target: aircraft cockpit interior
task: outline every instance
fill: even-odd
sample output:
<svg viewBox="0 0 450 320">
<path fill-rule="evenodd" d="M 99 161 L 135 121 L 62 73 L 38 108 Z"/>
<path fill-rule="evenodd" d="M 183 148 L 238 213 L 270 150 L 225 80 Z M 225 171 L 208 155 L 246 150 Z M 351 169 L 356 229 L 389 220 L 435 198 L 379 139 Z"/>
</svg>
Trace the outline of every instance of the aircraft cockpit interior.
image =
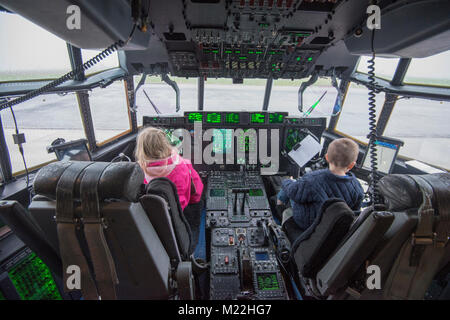
<svg viewBox="0 0 450 320">
<path fill-rule="evenodd" d="M 239 300 L 240 304 L 255 300 L 450 300 L 450 148 L 450 36 L 450 2 L 443 0 L 182 0 L 37 1 L 0 0 L 0 275 L 0 300 Z M 216 316 L 232 312 L 224 307 Z"/>
</svg>

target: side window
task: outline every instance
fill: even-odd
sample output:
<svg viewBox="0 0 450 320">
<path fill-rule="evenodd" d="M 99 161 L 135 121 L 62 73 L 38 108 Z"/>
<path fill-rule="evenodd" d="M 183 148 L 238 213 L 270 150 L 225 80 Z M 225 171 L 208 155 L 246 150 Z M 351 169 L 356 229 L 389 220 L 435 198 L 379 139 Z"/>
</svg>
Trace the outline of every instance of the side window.
<svg viewBox="0 0 450 320">
<path fill-rule="evenodd" d="M 375 57 L 375 73 L 376 77 L 391 81 L 396 70 L 399 60 L 398 58 L 385 58 Z M 371 57 L 363 56 L 360 59 L 357 69 L 357 72 L 368 74 L 369 68 L 368 70 L 369 65 L 368 61 L 372 58 Z"/>
<path fill-rule="evenodd" d="M 412 59 L 405 76 L 404 83 L 409 84 L 416 84 L 438 86 L 450 87 L 450 50 L 427 58 L 416 59 Z"/>
<path fill-rule="evenodd" d="M 105 88 L 94 88 L 89 94 L 89 99 L 91 111 L 97 144 L 101 145 L 113 138 L 121 135 L 130 132 L 131 128 L 130 121 L 127 95 L 124 81 L 120 80 L 113 83 Z"/>
<path fill-rule="evenodd" d="M 106 70 L 119 67 L 119 62 L 118 55 L 117 51 L 109 55 L 105 58 L 90 68 L 85 72 L 86 76 L 89 76 Z M 88 50 L 82 49 L 84 50 L 81 50 L 83 62 L 84 63 L 91 59 L 101 52 L 102 51 L 96 50 Z"/>
<path fill-rule="evenodd" d="M 414 98 L 409 99 L 399 99 L 395 105 L 384 133 L 385 136 L 397 138 L 404 141 L 404 145 L 400 149 L 400 155 L 416 159 L 420 161 L 445 168 L 450 170 L 450 131 L 449 127 L 450 119 L 450 102 L 442 101 L 436 101 Z"/>
<path fill-rule="evenodd" d="M 35 80 L 40 79 L 52 79 L 57 78 L 71 70 L 71 67 L 66 42 L 38 26 L 16 14 L 12 14 L 4 12 L 0 12 L 0 41 L 1 45 L 0 56 L 0 82 L 7 81 Z"/>
<path fill-rule="evenodd" d="M 339 115 L 339 119 L 335 130 L 353 137 L 364 143 L 368 142 L 367 136 L 369 133 L 369 111 L 368 98 L 369 91 L 366 86 L 351 83 L 348 89 L 345 100 L 343 104 L 343 112 Z M 378 93 L 376 96 L 376 118 L 377 120 L 384 102 L 385 98 L 385 93 Z"/>
<path fill-rule="evenodd" d="M 14 107 L 14 111 L 20 132 L 25 134 L 26 143 L 23 146 L 27 167 L 31 168 L 49 161 L 56 159 L 54 153 L 49 154 L 46 149 L 56 138 L 63 138 L 67 141 L 85 138 L 84 131 L 79 110 L 77 98 L 73 92 L 65 95 L 49 94 L 40 96 L 28 101 Z M 24 170 L 24 166 L 22 158 L 17 146 L 14 142 L 12 136 L 15 132 L 15 128 L 13 118 L 10 109 L 5 109 L 0 112 L 7 145 L 9 151 L 13 173 L 17 173 Z"/>
</svg>

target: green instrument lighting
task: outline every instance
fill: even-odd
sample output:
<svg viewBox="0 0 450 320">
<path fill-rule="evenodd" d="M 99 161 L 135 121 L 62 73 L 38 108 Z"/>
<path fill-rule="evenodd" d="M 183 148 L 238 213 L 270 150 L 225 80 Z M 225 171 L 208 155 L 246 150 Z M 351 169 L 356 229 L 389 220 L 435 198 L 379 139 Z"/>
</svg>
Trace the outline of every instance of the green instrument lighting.
<svg viewBox="0 0 450 320">
<path fill-rule="evenodd" d="M 230 54 L 233 52 L 230 50 L 225 50 L 225 53 Z"/>
<path fill-rule="evenodd" d="M 8 271 L 8 275 L 12 282 L 22 301 L 23 300 L 63 300 L 56 285 L 49 269 L 35 253 L 31 253 L 18 264 Z"/>
<path fill-rule="evenodd" d="M 239 124 L 240 122 L 240 117 L 239 113 L 230 113 L 226 114 L 225 122 L 227 123 L 232 123 Z"/>
<path fill-rule="evenodd" d="M 206 117 L 206 122 L 209 123 L 221 123 L 221 114 L 219 113 L 208 113 Z"/>
<path fill-rule="evenodd" d="M 248 51 L 249 54 L 254 54 L 254 51 Z"/>
<path fill-rule="evenodd" d="M 241 53 L 241 51 L 240 50 L 236 50 L 235 53 Z"/>
<path fill-rule="evenodd" d="M 232 140 L 233 136 L 232 129 L 213 129 L 213 149 L 212 151 L 216 154 L 223 154 L 230 151 L 231 149 Z"/>
<path fill-rule="evenodd" d="M 266 117 L 266 115 L 262 113 L 252 113 L 251 116 L 251 123 L 265 123 Z"/>
<path fill-rule="evenodd" d="M 309 56 L 308 61 L 312 61 L 313 59 L 314 58 L 310 57 Z"/>
<path fill-rule="evenodd" d="M 219 53 L 219 51 L 217 50 L 212 50 L 213 53 Z"/>
<path fill-rule="evenodd" d="M 301 57 L 297 57 L 296 60 L 299 61 L 300 61 Z"/>
<path fill-rule="evenodd" d="M 240 56 L 239 59 L 244 60 L 246 60 L 248 58 L 244 56 Z"/>
<path fill-rule="evenodd" d="M 284 117 L 284 115 L 282 114 L 274 113 L 270 113 L 269 116 L 269 123 L 283 123 Z"/>
<path fill-rule="evenodd" d="M 193 123 L 198 121 L 202 122 L 203 118 L 203 114 L 201 113 L 200 113 L 193 112 L 188 114 L 188 121 L 189 123 Z"/>
<path fill-rule="evenodd" d="M 320 102 L 326 94 L 327 92 L 326 90 L 319 99 L 302 115 L 307 116 L 309 116 L 311 113 L 316 107 Z"/>
<path fill-rule="evenodd" d="M 262 54 L 264 52 L 260 51 L 256 51 L 256 54 Z"/>
<path fill-rule="evenodd" d="M 275 51 L 269 51 L 269 54 L 273 54 L 271 55 L 275 54 Z"/>
<path fill-rule="evenodd" d="M 261 189 L 250 189 L 249 192 L 249 196 L 252 197 L 257 197 L 265 195 L 263 194 L 263 190 Z"/>
<path fill-rule="evenodd" d="M 276 273 L 269 273 L 265 274 L 259 274 L 257 275 L 257 279 L 258 287 L 260 290 L 267 291 L 279 290 L 280 288 Z"/>
</svg>

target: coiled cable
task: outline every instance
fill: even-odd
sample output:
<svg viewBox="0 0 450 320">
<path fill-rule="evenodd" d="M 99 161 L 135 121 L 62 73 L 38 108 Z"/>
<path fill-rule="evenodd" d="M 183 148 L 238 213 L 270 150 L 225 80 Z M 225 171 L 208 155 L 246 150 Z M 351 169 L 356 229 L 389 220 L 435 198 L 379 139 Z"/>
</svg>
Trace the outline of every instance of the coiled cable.
<svg viewBox="0 0 450 320">
<path fill-rule="evenodd" d="M 136 23 L 134 23 L 132 29 L 128 38 L 125 42 L 121 40 L 116 41 L 115 43 L 105 49 L 94 57 L 57 79 L 38 89 L 29 92 L 13 100 L 6 99 L 6 103 L 0 104 L 0 111 L 10 108 L 14 122 L 16 135 L 19 136 L 19 130 L 13 108 L 14 106 L 27 101 L 47 92 L 65 82 L 74 78 L 82 72 L 85 71 L 101 61 L 117 50 L 121 47 L 125 46 L 131 39 L 136 28 Z M 30 184 L 29 171 L 26 162 L 22 143 L 18 143 L 18 148 L 23 160 L 26 176 L 26 180 L 27 192 L 29 189 L 29 182 Z M 31 193 L 29 193 L 30 198 L 31 200 Z"/>
<path fill-rule="evenodd" d="M 370 198 L 371 202 L 374 206 L 380 204 L 380 199 L 378 187 L 378 179 L 377 156 L 376 141 L 378 137 L 377 131 L 376 116 L 376 98 L 375 100 L 376 93 L 375 84 L 376 86 L 375 77 L 375 53 L 374 46 L 375 28 L 372 31 L 371 43 L 372 57 L 368 61 L 368 75 L 370 87 L 369 90 L 369 104 L 369 142 L 368 147 L 370 151 L 371 174 L 370 183 L 369 182 Z"/>
<path fill-rule="evenodd" d="M 45 93 L 67 81 L 72 79 L 78 75 L 82 72 L 85 71 L 101 61 L 128 43 L 132 36 L 136 27 L 136 24 L 134 24 L 131 32 L 128 38 L 125 42 L 121 40 L 116 41 L 115 43 L 105 49 L 94 57 L 89 60 L 81 65 L 79 65 L 73 70 L 69 72 L 57 79 L 38 89 L 29 92 L 24 95 L 13 100 L 8 101 L 5 103 L 0 105 L 0 111 L 4 109 L 13 107 L 15 105 L 22 103 L 38 96 Z"/>
</svg>

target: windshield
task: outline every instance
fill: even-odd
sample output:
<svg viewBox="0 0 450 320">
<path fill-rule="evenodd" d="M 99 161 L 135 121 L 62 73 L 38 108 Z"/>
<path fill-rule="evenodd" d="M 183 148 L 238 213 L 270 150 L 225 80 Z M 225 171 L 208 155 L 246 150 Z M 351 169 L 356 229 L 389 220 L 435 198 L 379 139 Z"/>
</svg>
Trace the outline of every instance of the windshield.
<svg viewBox="0 0 450 320">
<path fill-rule="evenodd" d="M 143 116 L 176 114 L 176 94 L 173 88 L 156 76 L 149 77 L 136 93 L 135 104 L 131 97 L 142 75 L 135 75 L 105 85 L 97 83 L 91 88 L 76 92 L 66 92 L 62 94 L 47 94 L 15 107 L 19 130 L 25 133 L 27 142 L 24 147 L 29 167 L 55 159 L 54 155 L 47 153 L 45 148 L 56 138 L 71 140 L 90 137 L 88 132 L 92 131 L 90 150 L 93 150 L 133 130 L 133 118 L 137 119 L 134 127 L 141 127 Z M 271 112 L 286 112 L 295 117 L 325 117 L 329 126 L 332 115 L 336 116 L 333 127 L 329 129 L 340 136 L 349 136 L 366 144 L 369 131 L 368 110 L 368 90 L 365 85 L 350 82 L 340 110 L 335 108 L 337 93 L 329 77 L 320 79 L 304 91 L 302 110 L 299 110 L 298 87 L 309 78 L 290 80 L 273 79 L 267 110 Z M 0 42 L 9 44 L 0 49 L 0 82 L 18 81 L 20 85 L 29 81 L 56 78 L 71 70 L 70 58 L 66 42 L 18 15 L 0 12 L 0 29 L 5 30 L 15 29 L 14 33 L 0 32 Z M 391 114 L 383 118 L 387 121 L 383 135 L 405 141 L 399 155 L 449 169 L 450 149 L 449 102 L 417 98 L 407 99 L 398 94 L 398 101 L 394 104 Z M 263 108 L 267 79 L 243 79 L 243 84 L 234 84 L 231 79 L 209 79 L 204 80 L 204 111 L 257 111 Z M 417 86 L 450 86 L 450 50 L 430 57 L 411 60 L 402 83 Z M 197 110 L 199 103 L 198 78 L 174 78 L 169 74 L 170 79 L 177 83 L 180 93 L 180 116 L 183 112 Z M 3 110 L 0 114 L 14 173 L 24 170 L 21 157 L 12 139 L 14 128 L 10 110 Z M 399 63 L 399 58 L 376 57 L 375 76 L 391 82 Z M 114 53 L 86 72 L 87 77 L 119 66 L 118 54 Z M 377 121 L 385 105 L 386 94 L 380 91 L 376 96 L 376 117 Z M 361 75 L 368 74 L 368 57 L 362 56 L 355 70 Z M 84 62 L 99 52 L 94 50 L 81 50 L 81 56 Z"/>
</svg>

